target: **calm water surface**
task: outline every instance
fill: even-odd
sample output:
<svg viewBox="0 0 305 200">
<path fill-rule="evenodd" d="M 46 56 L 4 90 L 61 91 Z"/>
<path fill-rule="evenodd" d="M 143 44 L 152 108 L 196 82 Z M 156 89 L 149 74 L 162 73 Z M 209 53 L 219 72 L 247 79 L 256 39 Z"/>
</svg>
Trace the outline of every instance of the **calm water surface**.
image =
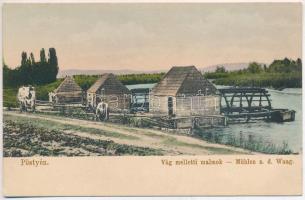
<svg viewBox="0 0 305 200">
<path fill-rule="evenodd" d="M 271 96 L 272 104 L 272 108 L 285 108 L 297 111 L 296 112 L 296 117 L 295 121 L 291 122 L 278 123 L 272 122 L 257 121 L 254 123 L 248 123 L 230 124 L 224 128 L 211 129 L 208 132 L 214 135 L 218 135 L 220 139 L 219 143 L 225 143 L 230 138 L 234 138 L 239 139 L 241 134 L 242 134 L 244 138 L 248 138 L 250 134 L 254 140 L 261 142 L 265 144 L 273 144 L 278 147 L 282 147 L 284 143 L 288 144 L 288 148 L 294 152 L 299 153 L 302 151 L 302 89 L 294 88 L 288 88 L 281 91 L 268 89 Z"/>
</svg>

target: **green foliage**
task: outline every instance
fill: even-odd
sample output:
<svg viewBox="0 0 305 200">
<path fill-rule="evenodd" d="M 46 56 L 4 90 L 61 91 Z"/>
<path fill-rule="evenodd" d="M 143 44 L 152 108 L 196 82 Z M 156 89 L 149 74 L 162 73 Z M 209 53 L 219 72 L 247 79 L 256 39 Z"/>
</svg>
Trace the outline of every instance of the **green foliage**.
<svg viewBox="0 0 305 200">
<path fill-rule="evenodd" d="M 3 106 L 6 107 L 16 107 L 18 106 L 17 99 L 17 95 L 18 89 L 16 88 L 4 88 L 3 91 Z"/>
<path fill-rule="evenodd" d="M 49 84 L 35 86 L 36 92 L 36 98 L 40 100 L 48 100 L 48 93 L 56 89 L 63 80 L 64 79 L 59 79 L 54 82 Z M 18 89 L 17 87 L 11 87 L 9 88 L 4 88 L 3 91 L 3 106 L 6 107 L 18 107 L 17 97 Z"/>
<path fill-rule="evenodd" d="M 40 62 L 42 63 L 46 63 L 46 60 L 45 51 L 43 47 L 40 52 Z"/>
<path fill-rule="evenodd" d="M 291 88 L 298 88 L 302 87 L 302 77 L 300 73 L 264 73 L 266 72 L 258 74 L 253 74 L 231 75 L 225 78 L 222 78 L 214 80 L 213 82 L 218 85 L 244 86 L 265 87 L 280 88 L 284 87 Z"/>
<path fill-rule="evenodd" d="M 205 78 L 210 79 L 215 79 L 224 78 L 229 76 L 229 73 L 224 73 L 210 72 L 206 72 L 204 75 Z"/>
<path fill-rule="evenodd" d="M 21 57 L 21 66 L 28 64 L 27 63 L 27 53 L 26 52 L 22 52 Z"/>
<path fill-rule="evenodd" d="M 268 71 L 271 72 L 289 73 L 292 72 L 301 72 L 302 68 L 302 64 L 301 59 L 298 58 L 296 61 L 286 58 L 282 60 L 274 60 L 270 65 Z"/>
<path fill-rule="evenodd" d="M 4 87 L 14 87 L 24 85 L 38 85 L 50 83 L 54 82 L 58 73 L 58 64 L 57 59 L 56 52 L 54 48 L 49 48 L 49 59 L 47 63 L 46 61 L 45 54 L 43 49 L 41 50 L 40 55 L 41 61 L 36 63 L 32 52 L 28 58 L 26 52 L 22 52 L 21 57 L 21 65 L 14 69 L 10 69 L 7 65 L 3 65 L 4 79 Z"/>
<path fill-rule="evenodd" d="M 48 68 L 48 73 L 49 73 L 47 77 L 49 78 L 46 81 L 46 83 L 50 83 L 56 80 L 56 77 L 58 73 L 59 68 L 58 65 L 58 60 L 56 55 L 56 51 L 55 48 L 50 48 L 49 51 L 49 56 L 48 65 L 46 66 L 50 66 Z"/>
<path fill-rule="evenodd" d="M 33 53 L 31 53 L 30 56 L 30 60 L 32 64 L 35 63 L 35 59 Z"/>
<path fill-rule="evenodd" d="M 215 73 L 225 73 L 226 71 L 225 67 L 223 66 L 217 66 L 216 71 L 215 69 Z"/>
<path fill-rule="evenodd" d="M 49 60 L 48 61 L 50 65 L 54 66 L 58 66 L 58 62 L 56 54 L 56 52 L 55 48 L 50 48 L 49 51 Z"/>
<path fill-rule="evenodd" d="M 125 85 L 140 84 L 154 83 L 159 82 L 164 75 L 164 73 L 156 73 L 154 74 L 132 74 L 122 75 L 118 75 L 118 79 Z"/>
<path fill-rule="evenodd" d="M 229 75 L 226 70 L 224 66 L 217 66 L 216 70 L 214 71 L 216 72 L 207 72 L 204 74 L 205 78 L 209 79 L 213 79 L 224 78 L 228 76 Z"/>
<path fill-rule="evenodd" d="M 251 62 L 253 63 L 250 63 L 247 69 L 250 73 L 259 73 L 263 71 L 263 69 L 261 65 L 255 62 Z"/>
<path fill-rule="evenodd" d="M 58 79 L 54 82 L 49 84 L 43 85 L 39 85 L 35 87 L 36 91 L 36 98 L 40 100 L 48 100 L 48 93 L 56 89 L 60 84 L 63 80 L 64 79 Z"/>
<path fill-rule="evenodd" d="M 125 85 L 139 84 L 154 83 L 159 82 L 164 74 L 165 73 L 157 73 L 153 74 L 135 74 L 119 75 L 117 76 L 118 80 L 119 80 Z M 74 75 L 73 77 L 77 84 L 79 84 L 82 89 L 85 90 L 89 89 L 95 82 L 99 77 L 98 75 Z"/>
<path fill-rule="evenodd" d="M 3 84 L 4 86 L 9 84 L 11 75 L 11 71 L 7 65 L 3 62 Z"/>
<path fill-rule="evenodd" d="M 240 70 L 228 72 L 224 67 L 218 67 L 215 72 L 208 72 L 204 74 L 205 78 L 214 79 L 213 82 L 218 85 L 247 86 L 281 88 L 285 87 L 294 88 L 298 88 L 302 87 L 302 62 L 300 58 L 295 61 L 287 59 L 282 60 L 276 60 L 269 66 L 264 65 L 263 67 L 259 64 L 254 62 L 249 64 L 249 68 Z M 27 59 L 25 51 L 23 54 L 23 61 L 26 65 L 13 69 L 9 69 L 7 65 L 3 62 L 3 78 L 4 88 L 3 92 L 4 102 L 4 106 L 16 107 L 17 105 L 16 97 L 17 93 L 17 88 L 22 84 L 19 82 L 35 83 L 37 99 L 42 100 L 48 100 L 48 93 L 52 91 L 59 86 L 63 79 L 59 79 L 55 80 L 49 79 L 47 84 L 38 80 L 49 78 L 46 74 L 51 73 L 57 73 L 55 68 L 48 71 L 48 69 L 44 69 L 41 64 L 42 62 L 33 64 L 34 58 Z M 154 83 L 159 82 L 164 75 L 164 73 L 157 73 L 153 74 L 136 74 L 118 75 L 117 78 L 125 85 L 137 84 Z M 74 78 L 77 83 L 85 91 L 90 88 L 99 77 L 98 75 L 75 75 Z M 51 50 L 52 60 L 50 57 L 49 61 L 55 65 L 57 61 L 55 50 Z M 41 52 L 40 59 L 44 60 L 44 51 L 42 48 Z M 32 76 L 26 76 L 21 74 L 31 74 L 31 70 L 37 72 L 32 74 Z"/>
<path fill-rule="evenodd" d="M 161 79 L 164 74 L 165 73 L 160 73 L 156 74 L 137 74 L 123 75 L 119 75 L 118 78 L 124 84 L 136 84 L 153 83 L 157 82 Z M 36 91 L 36 98 L 40 100 L 48 100 L 48 93 L 56 89 L 63 80 L 64 79 L 57 79 L 57 80 L 51 83 L 42 85 L 34 84 Z M 89 89 L 96 81 L 99 77 L 98 75 L 75 75 L 73 77 L 77 84 L 85 91 Z M 10 106 L 13 107 L 17 107 L 17 102 L 16 98 L 18 90 L 18 86 L 13 86 L 15 87 L 6 87 L 3 92 L 4 94 L 4 106 L 6 107 Z M 8 77 L 7 73 L 11 73 L 5 68 L 7 68 L 5 64 L 3 68 L 4 70 L 4 77 Z"/>
<path fill-rule="evenodd" d="M 88 89 L 94 84 L 99 77 L 98 75 L 74 75 L 73 77 L 75 81 L 82 89 L 86 91 Z"/>
<path fill-rule="evenodd" d="M 278 88 L 282 88 L 286 87 L 291 88 L 298 88 L 302 87 L 302 62 L 300 58 L 295 61 L 286 58 L 282 60 L 276 60 L 272 62 L 269 66 L 265 65 L 261 65 L 255 62 L 250 63 L 247 69 L 240 70 L 228 72 L 220 72 L 220 69 L 214 71 L 216 72 L 205 73 L 204 76 L 209 79 L 216 79 L 212 82 L 218 85 L 244 86 L 267 87 Z"/>
</svg>

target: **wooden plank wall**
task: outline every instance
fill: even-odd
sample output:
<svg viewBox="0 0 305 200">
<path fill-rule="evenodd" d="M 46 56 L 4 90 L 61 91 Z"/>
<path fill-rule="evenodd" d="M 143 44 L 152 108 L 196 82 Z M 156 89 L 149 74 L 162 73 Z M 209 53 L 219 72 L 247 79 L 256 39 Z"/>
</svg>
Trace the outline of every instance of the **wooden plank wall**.
<svg viewBox="0 0 305 200">
<path fill-rule="evenodd" d="M 199 115 L 203 116 L 208 115 L 215 115 L 220 114 L 220 103 L 219 105 L 220 97 L 218 96 L 194 96 L 190 97 L 177 97 L 176 100 L 177 103 L 176 108 L 176 116 L 180 116 Z"/>
<path fill-rule="evenodd" d="M 172 97 L 173 99 L 173 105 L 174 113 L 177 116 L 203 115 L 215 115 L 220 114 L 220 96 L 190 96 L 186 97 Z M 167 114 L 168 112 L 168 96 L 158 96 L 150 95 L 150 99 L 149 112 L 154 113 Z"/>
</svg>

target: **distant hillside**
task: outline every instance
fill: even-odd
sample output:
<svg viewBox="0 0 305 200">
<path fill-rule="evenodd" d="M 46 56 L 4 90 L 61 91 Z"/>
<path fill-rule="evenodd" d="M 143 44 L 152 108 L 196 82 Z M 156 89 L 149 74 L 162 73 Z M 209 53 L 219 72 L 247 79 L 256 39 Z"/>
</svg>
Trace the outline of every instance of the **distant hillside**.
<svg viewBox="0 0 305 200">
<path fill-rule="evenodd" d="M 60 70 L 58 74 L 58 78 L 65 77 L 65 76 L 80 75 L 95 75 L 107 73 L 112 73 L 117 75 L 128 74 L 133 74 L 150 73 L 155 73 L 164 72 L 167 70 L 152 70 L 148 71 L 142 70 L 144 71 L 131 70 L 125 69 L 127 70 L 82 70 L 74 69 L 71 69 L 67 70 Z"/>
<path fill-rule="evenodd" d="M 60 70 L 58 76 L 59 78 L 67 76 L 78 75 L 82 75 L 80 74 L 87 75 L 94 75 L 106 73 L 112 73 L 117 75 L 126 74 L 133 74 L 150 73 L 148 74 L 154 73 L 167 72 L 167 69 L 163 70 L 131 70 L 127 69 L 117 70 L 109 70 L 110 66 L 107 70 L 107 67 L 104 67 L 104 70 L 84 70 L 86 69 L 80 70 L 76 69 Z M 203 67 L 196 66 L 200 71 L 207 72 L 214 72 L 218 65 L 219 66 L 224 66 L 228 71 L 232 71 L 247 68 L 249 63 L 227 63 L 223 64 L 220 64 Z"/>
<path fill-rule="evenodd" d="M 248 67 L 249 63 L 223 63 L 225 64 L 220 64 L 208 66 L 206 67 L 200 68 L 201 71 L 208 72 L 214 72 L 216 70 L 217 66 L 224 66 L 226 70 L 231 71 L 233 71 L 243 69 Z"/>
</svg>

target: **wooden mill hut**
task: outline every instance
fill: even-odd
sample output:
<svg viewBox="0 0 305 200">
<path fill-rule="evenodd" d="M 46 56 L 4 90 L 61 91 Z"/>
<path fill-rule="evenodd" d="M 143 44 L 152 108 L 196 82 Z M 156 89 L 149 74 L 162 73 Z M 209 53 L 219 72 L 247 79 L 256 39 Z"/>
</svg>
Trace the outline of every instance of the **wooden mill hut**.
<svg viewBox="0 0 305 200">
<path fill-rule="evenodd" d="M 96 107 L 98 103 L 102 101 L 106 103 L 108 103 L 110 111 L 121 111 L 125 109 L 130 109 L 131 94 L 127 87 L 126 87 L 118 80 L 114 74 L 110 73 L 107 73 L 102 75 L 101 76 L 88 90 L 87 93 L 87 105 L 92 107 Z"/>
<path fill-rule="evenodd" d="M 53 92 L 49 93 L 50 101 L 57 103 L 82 103 L 83 99 L 83 92 L 80 86 L 76 83 L 72 77 L 68 76 L 64 79 L 64 80 Z"/>
<path fill-rule="evenodd" d="M 156 114 L 172 116 L 193 116 L 216 115 L 220 113 L 220 96 L 217 95 L 217 90 L 215 86 L 202 76 L 202 74 L 197 70 L 195 66 L 185 66 L 183 67 L 172 67 L 157 85 L 150 90 L 149 101 L 149 112 Z"/>
</svg>

